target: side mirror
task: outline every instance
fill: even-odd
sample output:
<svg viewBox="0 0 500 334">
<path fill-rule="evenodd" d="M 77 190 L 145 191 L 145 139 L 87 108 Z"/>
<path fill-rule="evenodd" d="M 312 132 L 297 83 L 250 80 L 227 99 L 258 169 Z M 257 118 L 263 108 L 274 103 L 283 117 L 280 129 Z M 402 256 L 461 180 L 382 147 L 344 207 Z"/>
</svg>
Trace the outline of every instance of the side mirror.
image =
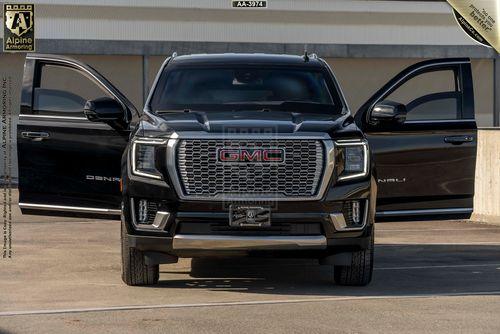
<svg viewBox="0 0 500 334">
<path fill-rule="evenodd" d="M 96 99 L 87 101 L 84 107 L 84 113 L 88 120 L 94 122 L 99 122 L 124 123 L 125 121 L 125 111 L 120 103 L 114 99 L 109 97 L 102 97 Z"/>
<path fill-rule="evenodd" d="M 406 119 L 407 110 L 405 105 L 403 104 L 387 100 L 376 103 L 370 113 L 370 123 L 377 124 L 382 122 L 387 123 L 403 123 Z"/>
</svg>

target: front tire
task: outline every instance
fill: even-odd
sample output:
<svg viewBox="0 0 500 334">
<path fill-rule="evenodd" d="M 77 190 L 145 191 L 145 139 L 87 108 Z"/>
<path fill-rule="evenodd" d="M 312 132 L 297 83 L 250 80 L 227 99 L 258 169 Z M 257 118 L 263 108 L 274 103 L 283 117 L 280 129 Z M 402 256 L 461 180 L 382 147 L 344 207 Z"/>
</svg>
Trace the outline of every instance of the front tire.
<svg viewBox="0 0 500 334">
<path fill-rule="evenodd" d="M 350 266 L 334 266 L 334 280 L 336 284 L 348 286 L 364 286 L 370 283 L 372 278 L 373 270 L 374 246 L 374 230 L 372 226 L 372 231 L 368 248 L 364 250 L 353 252 Z"/>
<path fill-rule="evenodd" d="M 122 278 L 123 282 L 130 286 L 153 285 L 158 283 L 159 279 L 159 265 L 146 265 L 145 258 L 142 252 L 129 246 L 126 227 L 122 218 L 121 229 L 121 246 L 122 268 Z"/>
</svg>

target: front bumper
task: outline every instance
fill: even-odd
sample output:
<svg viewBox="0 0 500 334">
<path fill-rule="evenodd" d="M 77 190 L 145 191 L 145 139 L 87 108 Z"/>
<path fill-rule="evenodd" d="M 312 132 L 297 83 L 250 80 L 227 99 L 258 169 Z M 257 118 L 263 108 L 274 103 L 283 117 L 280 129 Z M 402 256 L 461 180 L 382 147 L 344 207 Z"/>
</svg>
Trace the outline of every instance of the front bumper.
<svg viewBox="0 0 500 334">
<path fill-rule="evenodd" d="M 326 237 L 321 235 L 313 236 L 247 236 L 225 235 L 185 235 L 179 234 L 174 236 L 172 245 L 173 251 L 193 251 L 197 250 L 204 251 L 237 251 L 242 250 L 246 251 L 265 250 L 277 250 L 326 249 L 327 245 L 327 241 Z"/>
<path fill-rule="evenodd" d="M 322 199 L 317 201 L 287 202 L 277 201 L 271 215 L 271 223 L 276 230 L 228 230 L 228 203 L 200 201 L 184 201 L 177 198 L 172 188 L 167 188 L 130 179 L 125 183 L 123 217 L 128 234 L 129 245 L 144 252 L 156 252 L 181 257 L 194 257 L 236 255 L 262 255 L 323 258 L 333 254 L 356 251 L 368 248 L 374 220 L 376 192 L 376 184 L 373 177 L 362 181 L 338 183 L 331 186 Z M 160 231 L 138 229 L 132 217 L 130 198 L 143 198 L 161 201 L 159 210 L 169 212 L 170 218 L 164 229 Z M 362 200 L 367 202 L 365 214 L 365 225 L 357 230 L 339 231 L 342 221 L 334 222 L 345 201 Z M 276 226 L 288 226 L 281 229 Z"/>
<path fill-rule="evenodd" d="M 284 237 L 276 236 L 235 236 L 179 235 L 172 237 L 159 237 L 139 235 L 127 235 L 129 245 L 147 254 L 154 253 L 168 254 L 169 256 L 184 257 L 227 256 L 266 256 L 289 257 L 302 257 L 323 259 L 336 254 L 368 249 L 373 228 L 371 225 L 362 235 L 357 237 L 327 238 L 323 236 L 288 236 Z"/>
</svg>

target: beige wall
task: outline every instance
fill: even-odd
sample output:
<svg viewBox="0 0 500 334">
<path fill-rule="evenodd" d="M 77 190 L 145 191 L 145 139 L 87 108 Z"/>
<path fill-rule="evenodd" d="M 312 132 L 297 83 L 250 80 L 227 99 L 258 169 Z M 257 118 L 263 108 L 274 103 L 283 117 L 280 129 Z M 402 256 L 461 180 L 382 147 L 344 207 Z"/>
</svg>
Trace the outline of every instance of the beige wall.
<svg viewBox="0 0 500 334">
<path fill-rule="evenodd" d="M 24 63 L 24 57 L 12 54 L 0 54 L 0 81 L 4 78 L 11 81 L 10 92 L 11 90 L 10 102 L 12 106 L 10 112 L 12 116 L 11 118 L 12 126 L 12 141 L 8 140 L 12 144 L 6 150 L 10 150 L 12 174 L 11 178 L 17 178 L 17 151 L 15 146 L 16 140 L 16 127 L 18 118 L 15 116 L 19 114 L 20 96 L 22 84 L 22 74 Z M 2 162 L 0 165 L 0 177 L 3 178 L 4 172 L 3 158 L 8 156 L 7 152 L 0 148 L 0 158 Z M 3 124 L 0 122 L 0 130 L 3 130 Z"/>
<path fill-rule="evenodd" d="M 482 59 L 480 60 L 472 60 L 472 68 L 474 85 L 475 105 L 475 116 L 479 127 L 488 127 L 493 125 L 493 107 L 494 93 L 493 60 Z"/>
<path fill-rule="evenodd" d="M 500 224 L 500 133 L 500 129 L 489 129 L 487 130 L 480 130 L 478 134 L 478 148 L 476 168 L 474 207 L 474 213 L 472 219 L 477 221 L 495 223 Z"/>
<path fill-rule="evenodd" d="M 12 113 L 16 115 L 19 113 L 20 97 L 21 90 L 22 84 L 22 76 L 24 64 L 24 56 L 17 54 L 8 54 L 2 53 L 0 56 L 0 77 L 10 77 L 12 80 Z"/>
<path fill-rule="evenodd" d="M 346 1 L 312 0 L 271 0 L 266 10 L 231 10 L 229 0 L 153 0 L 149 1 L 91 0 L 82 1 L 66 0 L 36 0 L 37 39 L 115 40 L 132 41 L 178 41 L 195 42 L 199 41 L 279 43 L 366 44 L 439 45 L 475 45 L 460 28 L 450 12 L 449 6 L 443 1 L 375 1 L 353 0 Z"/>
<path fill-rule="evenodd" d="M 148 57 L 149 63 L 149 69 L 148 74 L 149 86 L 150 88 L 162 64 L 170 55 L 166 55 L 164 56 L 152 56 Z"/>
</svg>

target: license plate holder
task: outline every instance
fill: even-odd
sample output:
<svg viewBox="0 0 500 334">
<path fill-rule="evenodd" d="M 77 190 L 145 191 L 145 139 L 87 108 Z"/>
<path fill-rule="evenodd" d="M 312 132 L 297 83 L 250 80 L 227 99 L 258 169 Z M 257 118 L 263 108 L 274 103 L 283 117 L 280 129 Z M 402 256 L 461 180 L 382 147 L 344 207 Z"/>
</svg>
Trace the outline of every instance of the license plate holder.
<svg viewBox="0 0 500 334">
<path fill-rule="evenodd" d="M 271 214 L 271 210 L 270 206 L 241 205 L 233 205 L 235 204 L 229 206 L 229 225 L 232 227 L 264 227 L 272 225 L 270 219 Z"/>
</svg>

